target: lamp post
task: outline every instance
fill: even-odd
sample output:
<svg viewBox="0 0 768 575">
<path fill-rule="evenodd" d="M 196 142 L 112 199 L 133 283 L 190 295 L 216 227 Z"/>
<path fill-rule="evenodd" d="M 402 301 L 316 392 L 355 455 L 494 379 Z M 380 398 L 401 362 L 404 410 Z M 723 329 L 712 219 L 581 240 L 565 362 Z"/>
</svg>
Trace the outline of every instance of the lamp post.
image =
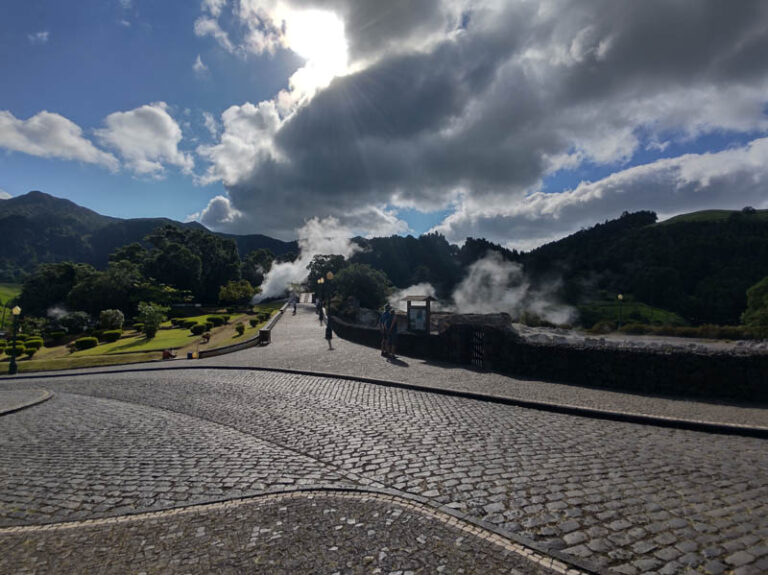
<svg viewBox="0 0 768 575">
<path fill-rule="evenodd" d="M 622 328 L 621 327 L 622 312 L 623 294 L 618 294 L 617 298 L 618 300 L 618 329 Z"/>
<path fill-rule="evenodd" d="M 11 354 L 8 373 L 11 375 L 17 374 L 18 368 L 16 362 L 16 338 L 18 323 L 18 318 L 21 312 L 21 308 L 19 306 L 15 306 L 12 310 L 13 320 Z"/>
<path fill-rule="evenodd" d="M 326 279 L 329 284 L 329 288 L 325 288 L 327 289 L 327 313 L 329 320 L 330 318 L 330 303 L 331 303 L 330 282 L 334 279 L 334 275 L 332 271 L 328 271 L 326 275 Z"/>
</svg>

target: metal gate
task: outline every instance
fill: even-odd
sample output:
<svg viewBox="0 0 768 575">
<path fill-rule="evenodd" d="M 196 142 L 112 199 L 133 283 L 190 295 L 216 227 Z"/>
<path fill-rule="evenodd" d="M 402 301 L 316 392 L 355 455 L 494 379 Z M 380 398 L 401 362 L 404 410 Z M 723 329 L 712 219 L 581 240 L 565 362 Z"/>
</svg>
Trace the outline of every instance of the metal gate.
<svg viewBox="0 0 768 575">
<path fill-rule="evenodd" d="M 472 344 L 472 365 L 476 368 L 481 370 L 485 369 L 485 331 L 481 329 L 476 329 L 473 331 Z"/>
</svg>

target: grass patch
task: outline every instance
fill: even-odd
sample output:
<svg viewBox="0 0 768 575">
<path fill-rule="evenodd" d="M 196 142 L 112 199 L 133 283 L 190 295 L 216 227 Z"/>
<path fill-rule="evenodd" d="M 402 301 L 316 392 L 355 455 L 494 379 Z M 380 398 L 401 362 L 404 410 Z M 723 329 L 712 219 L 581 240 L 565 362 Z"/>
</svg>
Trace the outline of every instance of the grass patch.
<svg viewBox="0 0 768 575">
<path fill-rule="evenodd" d="M 21 284 L 7 283 L 0 283 L 0 301 L 4 304 L 21 293 L 22 286 Z"/>
<path fill-rule="evenodd" d="M 640 324 L 674 326 L 684 326 L 689 325 L 682 317 L 674 313 L 660 308 L 656 308 L 643 303 L 625 299 L 621 306 L 621 324 Z M 580 316 L 581 324 L 588 328 L 599 322 L 617 322 L 619 315 L 619 305 L 617 301 L 605 301 L 603 302 L 594 302 L 577 306 Z"/>
<path fill-rule="evenodd" d="M 703 210 L 691 213 L 679 215 L 659 223 L 656 225 L 667 225 L 685 222 L 720 222 L 728 220 L 734 214 L 740 214 L 746 218 L 751 218 L 761 221 L 768 221 L 768 210 L 757 210 L 752 214 L 744 214 L 739 210 Z"/>
<path fill-rule="evenodd" d="M 17 363 L 20 373 L 83 368 L 135 363 L 145 362 L 160 359 L 160 354 L 157 352 L 141 353 L 120 355 L 102 356 L 78 357 L 71 357 L 52 359 L 45 359 L 19 360 Z"/>
<path fill-rule="evenodd" d="M 171 348 L 178 349 L 194 343 L 199 340 L 199 336 L 192 335 L 190 331 L 185 329 L 160 329 L 152 340 L 147 340 L 144 334 L 137 334 L 133 336 L 124 337 L 115 342 L 101 344 L 96 347 L 71 354 L 73 358 L 86 356 L 103 355 L 133 352 L 158 351 Z"/>
</svg>

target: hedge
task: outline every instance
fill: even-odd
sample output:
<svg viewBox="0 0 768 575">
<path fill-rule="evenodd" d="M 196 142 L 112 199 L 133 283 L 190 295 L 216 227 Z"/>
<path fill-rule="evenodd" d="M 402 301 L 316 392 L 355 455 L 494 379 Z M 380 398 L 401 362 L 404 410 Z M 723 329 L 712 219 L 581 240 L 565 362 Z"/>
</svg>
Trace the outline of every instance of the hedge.
<svg viewBox="0 0 768 575">
<path fill-rule="evenodd" d="M 98 339 L 95 337 L 83 337 L 74 341 L 74 345 L 77 350 L 83 350 L 92 348 L 98 346 Z"/>
<path fill-rule="evenodd" d="M 140 322 L 132 324 L 133 329 L 138 332 L 142 332 L 144 328 L 144 324 Z"/>
<path fill-rule="evenodd" d="M 190 329 L 191 333 L 194 335 L 200 335 L 206 331 L 206 325 L 200 324 L 194 324 Z"/>
<path fill-rule="evenodd" d="M 251 318 L 250 320 L 249 318 L 249 323 L 252 328 L 254 328 L 260 323 L 258 319 L 255 319 Z"/>
<path fill-rule="evenodd" d="M 222 316 L 208 316 L 206 319 L 207 322 L 212 324 L 213 327 L 218 327 L 224 325 L 225 322 Z"/>
<path fill-rule="evenodd" d="M 229 315 L 224 315 L 222 316 L 221 316 L 224 321 L 225 324 L 229 322 L 231 316 Z"/>
<path fill-rule="evenodd" d="M 237 332 L 239 335 L 243 335 L 245 330 L 245 326 L 242 322 L 238 322 L 235 326 L 235 328 Z"/>
<path fill-rule="evenodd" d="M 179 326 L 184 329 L 190 329 L 195 325 L 197 325 L 197 321 L 184 319 L 179 322 Z"/>
<path fill-rule="evenodd" d="M 209 330 L 213 329 L 214 325 L 212 322 L 208 321 L 206 322 L 205 323 L 206 331 L 211 331 Z"/>
<path fill-rule="evenodd" d="M 105 342 L 110 343 L 119 340 L 122 335 L 122 330 L 108 330 L 103 332 L 100 339 Z"/>
<path fill-rule="evenodd" d="M 43 342 L 40 340 L 29 340 L 25 342 L 25 346 L 28 352 L 33 349 L 36 351 L 40 349 L 41 346 L 42 348 Z"/>
<path fill-rule="evenodd" d="M 4 348 L 5 353 L 9 356 L 14 355 L 16 357 L 20 357 L 26 353 L 26 347 L 22 344 L 17 344 L 15 347 L 11 346 Z"/>
<path fill-rule="evenodd" d="M 67 333 L 66 331 L 60 330 L 55 330 L 57 331 L 52 331 L 47 334 L 48 339 L 52 341 L 58 341 L 66 337 Z"/>
</svg>

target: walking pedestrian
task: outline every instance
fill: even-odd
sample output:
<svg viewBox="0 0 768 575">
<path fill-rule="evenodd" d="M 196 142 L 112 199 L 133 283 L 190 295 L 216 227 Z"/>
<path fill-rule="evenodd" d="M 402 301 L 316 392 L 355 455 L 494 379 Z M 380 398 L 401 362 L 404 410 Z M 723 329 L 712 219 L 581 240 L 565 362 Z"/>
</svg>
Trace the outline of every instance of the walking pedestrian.
<svg viewBox="0 0 768 575">
<path fill-rule="evenodd" d="M 327 341 L 329 350 L 333 350 L 332 343 L 332 336 L 333 338 L 331 322 L 330 316 L 326 323 L 325 334 L 325 338 Z"/>
</svg>

